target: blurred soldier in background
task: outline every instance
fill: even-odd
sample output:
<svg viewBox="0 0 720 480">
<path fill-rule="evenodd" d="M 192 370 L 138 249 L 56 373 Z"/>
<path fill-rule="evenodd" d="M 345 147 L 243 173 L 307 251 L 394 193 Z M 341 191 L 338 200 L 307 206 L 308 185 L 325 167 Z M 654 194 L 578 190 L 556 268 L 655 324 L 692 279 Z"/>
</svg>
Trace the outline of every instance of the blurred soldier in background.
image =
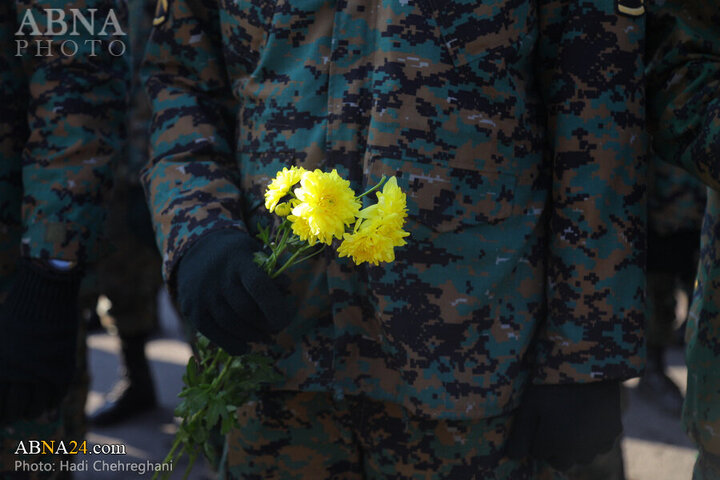
<svg viewBox="0 0 720 480">
<path fill-rule="evenodd" d="M 147 160 L 150 106 L 139 79 L 139 69 L 151 29 L 156 0 L 129 0 L 129 30 L 133 67 L 129 119 L 130 138 L 125 161 L 121 161 L 115 173 L 115 187 L 109 208 L 108 229 L 109 255 L 101 260 L 97 267 L 98 290 L 103 296 L 96 307 L 103 325 L 121 338 L 122 377 L 106 398 L 106 403 L 90 415 L 89 421 L 96 425 L 110 425 L 136 414 L 150 410 L 156 406 L 156 397 L 145 348 L 148 336 L 157 329 L 157 296 L 162 283 L 160 256 L 155 245 L 151 220 L 143 190 L 139 180 L 139 173 Z"/>
<path fill-rule="evenodd" d="M 638 390 L 649 402 L 657 405 L 670 415 L 679 415 L 682 405 L 682 394 L 665 372 L 665 349 L 675 342 L 675 334 L 677 299 L 678 289 L 690 299 L 696 270 L 700 238 L 699 229 L 704 209 L 705 191 L 703 184 L 681 169 L 664 162 L 657 156 L 653 156 L 649 164 L 648 191 L 648 316 L 646 324 L 646 333 L 648 358 L 645 372 L 641 378 Z M 589 466 L 577 465 L 567 472 L 569 480 L 625 480 L 623 455 L 620 438 L 610 451 L 597 456 Z M 627 405 L 627 395 L 623 395 L 623 411 Z"/>
<path fill-rule="evenodd" d="M 51 462 L 59 457 L 50 454 L 38 459 L 24 453 L 19 443 L 31 440 L 70 440 L 64 432 L 61 402 L 76 374 L 79 337 L 77 299 L 80 280 L 88 264 L 96 259 L 105 212 L 103 203 L 111 186 L 112 162 L 120 151 L 125 135 L 124 115 L 127 97 L 128 65 L 120 49 L 113 55 L 109 49 L 111 41 L 127 42 L 121 25 L 98 34 L 103 21 L 113 15 L 122 22 L 126 14 L 123 3 L 112 0 L 78 0 L 71 5 L 89 18 L 92 8 L 99 24 L 92 32 L 84 27 L 50 30 L 46 22 L 49 9 L 59 9 L 68 21 L 73 17 L 67 2 L 21 0 L 0 2 L 0 195 L 0 381 L 0 478 L 31 478 L 41 474 L 15 471 L 15 461 Z M 39 56 L 36 41 L 42 42 Z"/>
<path fill-rule="evenodd" d="M 687 322 L 686 343 L 686 358 L 688 370 L 688 385 L 683 410 L 683 421 L 686 429 L 700 450 L 694 471 L 693 480 L 715 480 L 720 478 L 720 193 L 720 112 L 720 11 L 716 2 L 697 0 L 668 0 L 662 3 L 652 4 L 657 18 L 656 27 L 648 30 L 648 117 L 655 152 L 666 160 L 682 166 L 709 186 L 706 210 L 703 219 L 699 263 L 694 296 Z"/>
<path fill-rule="evenodd" d="M 706 200 L 705 187 L 701 182 L 683 170 L 662 160 L 659 155 L 653 154 L 649 170 L 648 222 L 648 305 L 649 313 L 646 331 L 648 359 L 645 372 L 638 386 L 638 392 L 652 403 L 671 415 L 680 416 L 683 398 L 678 387 L 666 374 L 665 349 L 675 343 L 677 327 L 686 320 L 688 303 L 692 297 L 700 246 L 700 229 Z"/>
</svg>

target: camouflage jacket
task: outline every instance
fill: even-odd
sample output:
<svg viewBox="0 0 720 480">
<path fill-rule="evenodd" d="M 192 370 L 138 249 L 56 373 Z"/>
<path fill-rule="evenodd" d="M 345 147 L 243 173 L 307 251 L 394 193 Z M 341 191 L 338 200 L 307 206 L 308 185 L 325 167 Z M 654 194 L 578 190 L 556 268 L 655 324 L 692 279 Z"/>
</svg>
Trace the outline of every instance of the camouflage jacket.
<svg viewBox="0 0 720 480">
<path fill-rule="evenodd" d="M 132 54 L 132 73 L 130 103 L 128 148 L 125 166 L 121 165 L 120 174 L 133 185 L 140 185 L 139 172 L 147 164 L 149 137 L 150 108 L 146 93 L 142 85 L 139 72 L 146 45 L 152 29 L 152 23 L 156 0 L 128 0 L 129 19 L 129 48 Z"/>
<path fill-rule="evenodd" d="M 661 159 L 659 155 L 653 153 L 649 164 L 648 187 L 648 231 L 660 236 L 666 236 L 683 231 L 696 231 L 700 230 L 706 202 L 706 188 L 704 184 L 684 170 Z"/>
<path fill-rule="evenodd" d="M 97 34 L 110 9 L 114 9 L 119 20 L 125 16 L 124 5 L 114 0 L 80 0 L 73 2 L 54 0 L 17 0 L 0 2 L 0 205 L 0 293 L 7 287 L 9 277 L 21 252 L 27 256 L 84 262 L 94 257 L 104 214 L 102 201 L 111 184 L 111 162 L 123 143 L 128 67 L 123 55 L 113 56 L 107 50 L 109 42 L 123 37 L 94 36 L 80 24 L 73 29 L 71 7 L 88 16 L 90 9 L 97 9 Z M 47 28 L 46 9 L 61 9 L 69 25 L 65 34 L 51 35 Z M 58 33 L 63 27 L 57 23 L 52 28 Z M 77 46 L 76 55 L 63 55 L 62 50 L 71 54 Z M 91 55 L 94 45 L 96 56 Z"/>
<path fill-rule="evenodd" d="M 409 242 L 390 265 L 358 267 L 330 255 L 288 273 L 296 320 L 270 344 L 255 347 L 274 356 L 286 380 L 276 388 L 332 391 L 396 402 L 418 414 L 448 418 L 483 418 L 513 409 L 526 383 L 588 382 L 637 376 L 643 365 L 644 257 L 646 200 L 644 114 L 644 8 L 627 6 L 618 15 L 616 1 L 454 0 L 367 1 L 161 0 L 143 71 L 153 107 L 151 161 L 143 175 L 169 282 L 180 257 L 200 236 L 225 227 L 256 232 L 256 223 L 269 217 L 261 206 L 265 187 L 276 171 L 290 164 L 338 170 L 359 192 L 385 174 L 395 175 L 409 197 Z"/>
<path fill-rule="evenodd" d="M 720 10 L 715 2 L 667 0 L 657 10 L 651 10 L 655 28 L 649 29 L 648 72 L 648 116 L 655 149 L 666 160 L 682 166 L 709 186 L 706 212 L 703 221 L 698 275 L 686 333 L 687 347 L 688 382 L 683 417 L 684 423 L 691 436 L 702 449 L 720 456 L 720 285 L 720 240 L 720 156 Z"/>
</svg>

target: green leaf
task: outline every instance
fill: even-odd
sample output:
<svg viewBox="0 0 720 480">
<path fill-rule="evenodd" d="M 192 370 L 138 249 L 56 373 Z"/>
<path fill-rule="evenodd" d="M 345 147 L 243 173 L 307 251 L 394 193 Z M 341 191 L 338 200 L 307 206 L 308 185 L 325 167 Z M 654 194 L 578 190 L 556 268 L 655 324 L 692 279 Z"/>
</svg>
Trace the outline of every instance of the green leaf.
<svg viewBox="0 0 720 480">
<path fill-rule="evenodd" d="M 203 452 L 208 461 L 210 465 L 217 465 L 217 461 L 218 461 L 216 452 L 215 447 L 212 443 L 205 443 L 203 446 L 204 452 Z"/>
<path fill-rule="evenodd" d="M 202 445 L 207 442 L 209 435 L 209 431 L 205 429 L 198 428 L 191 432 L 191 440 L 193 449 L 201 448 Z"/>
<path fill-rule="evenodd" d="M 271 242 L 270 241 L 270 228 L 268 227 L 263 227 L 261 223 L 259 222 L 258 221 L 257 226 L 258 232 L 257 237 L 261 242 L 264 246 Z"/>
<path fill-rule="evenodd" d="M 199 386 L 184 389 L 182 393 L 184 394 L 187 412 L 191 415 L 201 410 L 208 403 L 208 394 L 205 388 Z"/>
<path fill-rule="evenodd" d="M 264 252 L 260 251 L 256 252 L 254 252 L 253 257 L 253 262 L 257 265 L 261 267 L 263 267 L 264 266 L 266 262 L 268 262 L 270 258 L 268 254 Z"/>
<path fill-rule="evenodd" d="M 198 366 L 197 361 L 194 357 L 190 357 L 187 364 L 186 373 L 184 380 L 186 385 L 191 386 L 196 385 L 198 380 Z"/>
<path fill-rule="evenodd" d="M 185 417 L 189 411 L 186 400 L 182 400 L 177 406 L 174 411 L 174 415 L 178 417 Z M 179 394 L 179 396 L 184 396 L 186 395 L 185 391 L 184 391 Z"/>
<path fill-rule="evenodd" d="M 223 418 L 221 425 L 221 434 L 224 435 L 228 434 L 232 429 L 235 425 L 234 417 L 230 416 L 228 417 Z"/>
<path fill-rule="evenodd" d="M 206 353 L 210 345 L 210 340 L 202 334 L 198 333 L 196 337 L 197 337 L 196 345 L 200 353 Z"/>
<path fill-rule="evenodd" d="M 245 404 L 252 393 L 257 391 L 266 383 L 276 381 L 281 378 L 275 369 L 274 361 L 261 355 L 232 356 L 203 337 L 198 335 L 195 356 L 189 359 L 184 376 L 186 384 L 179 396 L 183 399 L 175 410 L 175 414 L 183 418 L 175 439 L 183 444 L 183 450 L 173 453 L 170 460 L 179 458 L 183 451 L 205 456 L 212 462 L 217 453 L 212 441 L 219 427 L 222 434 L 226 434 L 237 425 L 236 411 L 238 406 Z"/>
<path fill-rule="evenodd" d="M 205 416 L 206 424 L 211 427 L 218 423 L 222 415 L 226 414 L 226 410 L 224 408 L 224 404 L 220 401 L 212 401 L 208 403 L 207 412 Z"/>
</svg>

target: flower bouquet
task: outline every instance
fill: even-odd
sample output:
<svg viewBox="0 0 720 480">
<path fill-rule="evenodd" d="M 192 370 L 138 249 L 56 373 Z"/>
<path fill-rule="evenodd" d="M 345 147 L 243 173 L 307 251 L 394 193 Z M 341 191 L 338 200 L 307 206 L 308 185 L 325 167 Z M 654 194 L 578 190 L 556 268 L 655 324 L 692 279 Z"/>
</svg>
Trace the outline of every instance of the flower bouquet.
<svg viewBox="0 0 720 480">
<path fill-rule="evenodd" d="M 403 230 L 407 215 L 406 198 L 393 176 L 388 181 L 384 175 L 376 185 L 358 196 L 335 169 L 329 172 L 292 167 L 282 169 L 268 185 L 265 195 L 265 207 L 281 219 L 276 228 L 257 226 L 263 249 L 254 254 L 254 261 L 272 277 L 276 277 L 294 265 L 311 258 L 338 240 L 337 253 L 339 257 L 350 257 L 356 265 L 366 262 L 377 265 L 381 262 L 392 262 L 395 258 L 394 248 L 404 245 L 408 233 Z M 248 400 L 250 394 L 265 384 L 280 380 L 274 370 L 271 360 L 260 355 L 250 354 L 234 357 L 199 335 L 194 356 L 190 358 L 183 378 L 185 385 L 179 396 L 183 399 L 174 413 L 182 420 L 165 462 L 176 462 L 185 455 L 189 456 L 186 478 L 200 455 L 206 456 L 212 465 L 218 464 L 218 447 L 213 440 L 218 425 L 223 436 L 236 426 L 235 410 Z M 376 191 L 377 202 L 362 209 L 361 199 Z"/>
</svg>

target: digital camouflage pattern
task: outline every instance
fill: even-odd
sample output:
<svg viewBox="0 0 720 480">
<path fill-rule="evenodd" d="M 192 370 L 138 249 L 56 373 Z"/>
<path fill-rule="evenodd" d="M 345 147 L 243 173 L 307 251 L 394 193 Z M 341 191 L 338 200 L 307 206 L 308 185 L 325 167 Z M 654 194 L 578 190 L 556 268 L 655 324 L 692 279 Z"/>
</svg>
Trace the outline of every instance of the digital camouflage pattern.
<svg viewBox="0 0 720 480">
<path fill-rule="evenodd" d="M 720 276 L 720 196 L 715 190 L 720 189 L 720 98 L 720 33 L 717 28 L 720 18 L 720 12 L 715 4 L 698 1 L 667 0 L 651 11 L 654 27 L 649 29 L 648 112 L 655 150 L 666 160 L 682 166 L 709 186 L 707 205 L 702 228 L 700 258 L 694 296 L 686 332 L 687 347 L 688 383 L 683 415 L 685 427 L 702 451 L 696 467 L 695 478 L 714 478 L 701 475 L 703 453 L 720 455 L 720 287 L 718 280 Z"/>
<path fill-rule="evenodd" d="M 145 51 L 152 29 L 156 0 L 128 0 L 130 49 L 132 54 L 132 76 L 130 106 L 130 121 L 127 162 L 128 178 L 132 185 L 140 185 L 139 172 L 147 164 L 149 141 L 149 124 L 151 115 L 150 104 L 140 78 L 140 68 Z"/>
<path fill-rule="evenodd" d="M 78 29 L 79 35 L 42 35 L 32 39 L 53 40 L 53 57 L 35 56 L 32 49 L 16 58 L 15 34 L 26 10 L 31 9 L 41 31 L 45 31 L 45 8 L 64 8 L 69 16 L 69 8 L 97 8 L 96 17 L 105 19 L 109 8 L 117 8 L 125 4 L 116 0 L 85 0 L 73 2 L 17 0 L 5 4 L 2 9 L 3 85 L 2 120 L 2 181 L 4 187 L 0 190 L 4 230 L 21 233 L 24 256 L 83 262 L 96 257 L 97 238 L 101 230 L 103 215 L 102 196 L 111 186 L 110 161 L 123 142 L 116 126 L 122 121 L 126 102 L 125 85 L 127 66 L 121 56 L 115 57 L 106 53 L 90 56 L 91 46 L 83 41 L 93 37 L 82 28 Z M 78 46 L 78 53 L 71 57 L 61 56 L 60 46 L 64 40 L 74 40 Z M 87 69 L 83 74 L 68 75 L 67 70 L 80 67 Z M 97 37 L 105 45 L 115 37 Z M 14 251 L 17 245 L 7 246 Z M 30 26 L 23 30 L 30 34 Z M 70 208 L 80 204 L 84 208 Z"/>
<path fill-rule="evenodd" d="M 383 175 L 395 175 L 408 196 L 410 238 L 391 264 L 358 267 L 331 254 L 290 270 L 287 277 L 296 319 L 268 345 L 254 345 L 274 357 L 286 380 L 274 387 L 287 391 L 333 391 L 339 396 L 364 393 L 372 399 L 400 404 L 413 414 L 448 419 L 478 419 L 504 414 L 517 407 L 525 383 L 588 382 L 637 376 L 643 366 L 643 343 L 646 181 L 644 118 L 644 16 L 618 15 L 615 0 L 580 2 L 567 0 L 413 1 L 311 0 L 304 2 L 173 0 L 162 2 L 146 59 L 146 84 L 153 106 L 151 162 L 143 175 L 164 260 L 164 274 L 171 284 L 178 260 L 199 237 L 224 227 L 257 232 L 257 223 L 271 221 L 262 206 L 265 186 L 280 168 L 293 164 L 307 168 L 336 169 L 360 192 Z"/>
<path fill-rule="evenodd" d="M 388 479 L 559 480 L 566 478 L 544 463 L 530 460 L 512 460 L 502 455 L 513 422 L 509 416 L 472 420 L 449 420 L 414 417 L 400 405 L 374 401 L 363 397 L 351 396 L 336 401 L 329 393 L 305 392 L 269 392 L 261 395 L 237 410 L 241 428 L 230 435 L 226 469 L 229 477 L 250 480 L 284 479 L 288 478 L 362 480 Z"/>
<path fill-rule="evenodd" d="M 653 154 L 649 163 L 648 202 L 648 230 L 659 236 L 669 236 L 680 231 L 700 231 L 703 216 L 706 202 L 706 188 L 702 182 L 680 168 L 662 160 L 657 154 Z"/>
<path fill-rule="evenodd" d="M 718 55 L 720 44 L 715 27 L 718 13 L 712 5 L 695 0 L 684 2 L 677 0 L 666 0 L 652 3 L 651 16 L 653 28 L 648 30 L 648 99 L 648 124 L 652 133 L 654 151 L 666 161 L 679 165 L 716 190 L 720 189 L 720 152 L 717 148 L 720 119 L 720 99 L 716 96 L 718 77 Z"/>
<path fill-rule="evenodd" d="M 689 434 L 701 450 L 720 457 L 720 286 L 717 281 L 720 276 L 720 242 L 718 242 L 720 217 L 720 194 L 712 189 L 708 189 L 708 202 L 702 229 L 700 257 L 693 301 L 688 317 L 686 332 L 686 361 L 688 369 L 687 387 L 683 412 L 684 425 Z"/>
<path fill-rule="evenodd" d="M 97 9 L 96 16 L 104 20 L 110 8 L 114 8 L 121 22 L 126 14 L 124 2 L 113 0 L 79 0 L 72 2 L 53 0 L 17 0 L 0 3 L 0 182 L 0 302 L 4 299 L 13 281 L 15 266 L 21 254 L 32 257 L 62 259 L 83 264 L 97 257 L 97 243 L 104 217 L 102 202 L 111 184 L 111 164 L 124 140 L 122 125 L 126 100 L 127 64 L 122 56 L 115 57 L 107 54 L 107 43 L 115 37 L 98 37 L 105 49 L 97 48 L 98 56 L 89 56 L 91 45 L 84 42 L 94 37 L 81 27 L 76 35 L 46 36 L 45 9 L 62 9 L 70 16 L 69 8 Z M 0 476 L 7 477 L 17 458 L 13 455 L 19 439 L 40 438 L 46 439 L 61 438 L 63 431 L 58 412 L 51 412 L 44 418 L 3 427 L 0 431 Z M 16 33 L 29 8 L 43 34 L 31 40 L 53 40 L 52 55 L 35 56 L 32 49 L 17 57 Z M 78 54 L 71 57 L 61 55 L 59 50 L 61 42 L 72 39 L 78 44 Z"/>
</svg>

